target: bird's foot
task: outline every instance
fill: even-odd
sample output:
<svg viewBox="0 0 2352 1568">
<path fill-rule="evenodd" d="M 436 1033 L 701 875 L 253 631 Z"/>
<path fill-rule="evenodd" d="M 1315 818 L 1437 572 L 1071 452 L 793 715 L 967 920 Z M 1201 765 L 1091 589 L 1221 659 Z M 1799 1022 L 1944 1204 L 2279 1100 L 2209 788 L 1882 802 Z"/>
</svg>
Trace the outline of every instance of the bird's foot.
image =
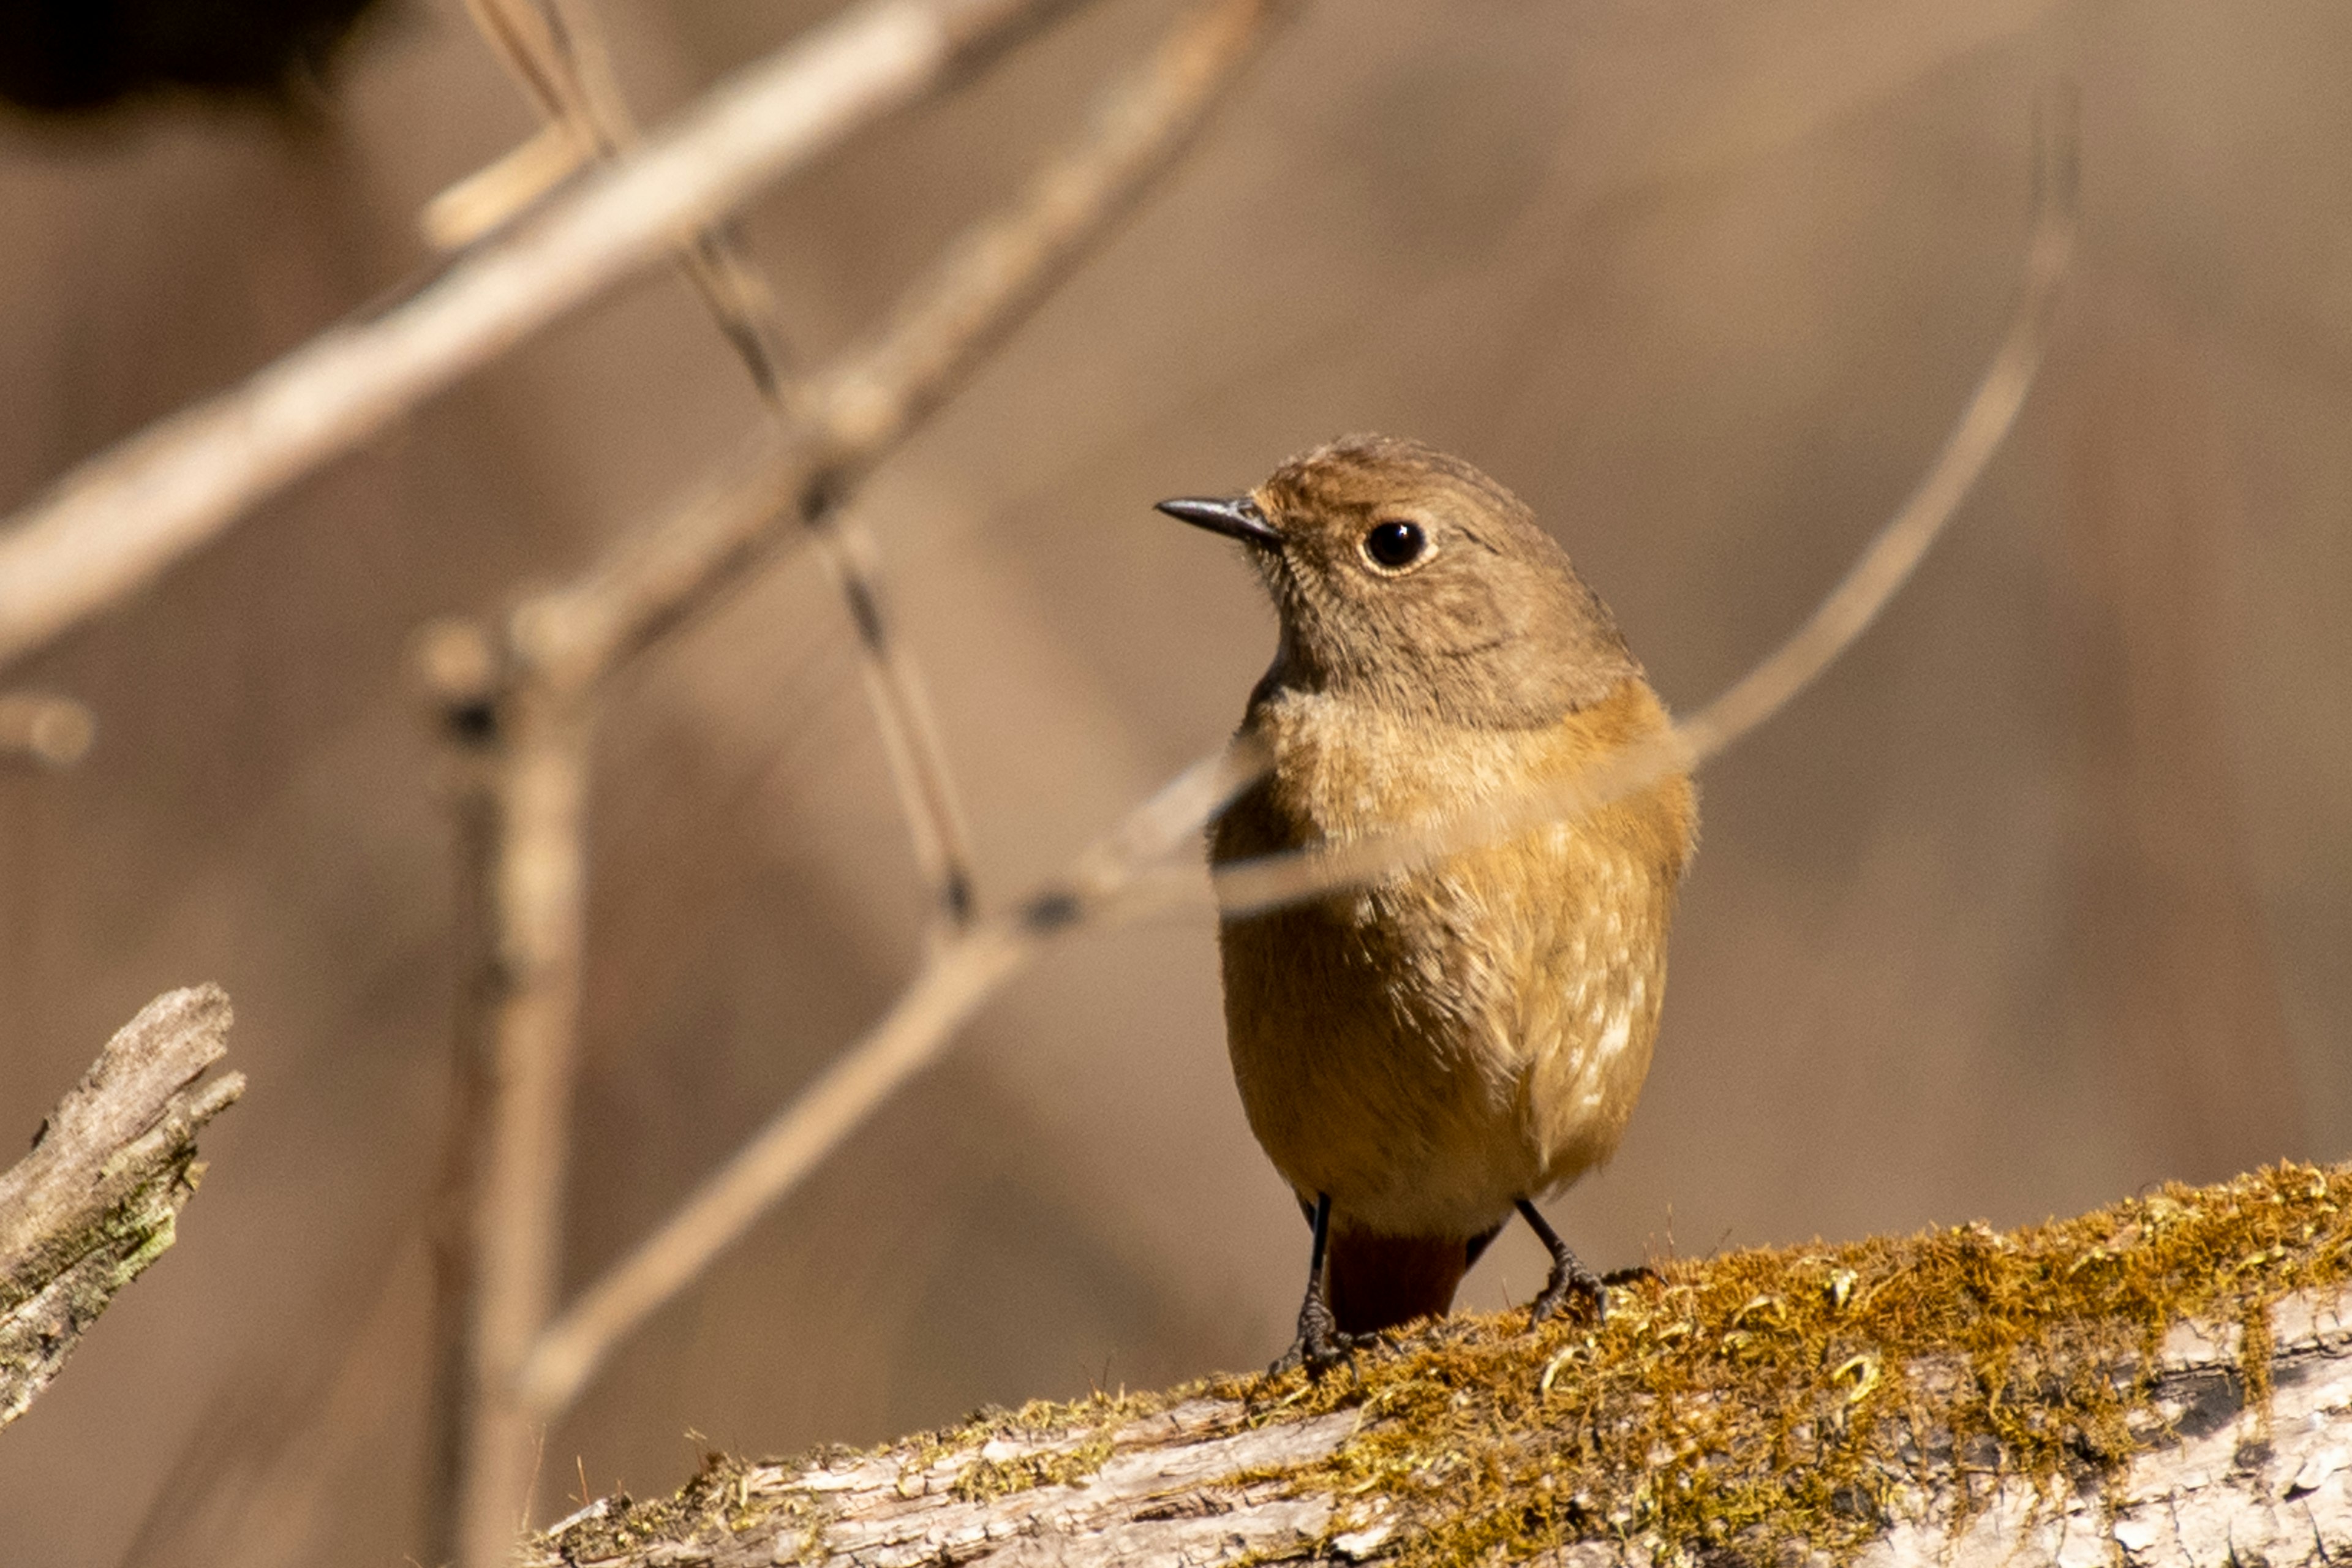
<svg viewBox="0 0 2352 1568">
<path fill-rule="evenodd" d="M 1572 1300 L 1586 1310 L 1596 1325 L 1606 1321 L 1608 1291 L 1601 1279 L 1571 1257 L 1566 1268 L 1555 1266 L 1544 1289 L 1530 1305 L 1530 1328 L 1543 1324 L 1568 1306 Z"/>
<path fill-rule="evenodd" d="M 1596 1324 L 1606 1321 L 1607 1293 L 1602 1280 L 1575 1256 L 1529 1200 L 1520 1199 L 1516 1207 L 1546 1247 L 1550 1258 L 1550 1269 L 1546 1285 L 1531 1305 L 1530 1327 L 1538 1326 L 1560 1311 L 1573 1295 L 1588 1304 L 1592 1320 Z"/>
<path fill-rule="evenodd" d="M 1296 1339 L 1285 1353 L 1268 1367 L 1268 1376 L 1279 1376 L 1304 1366 L 1310 1378 L 1319 1378 L 1326 1370 L 1348 1360 L 1354 1351 L 1370 1342 L 1375 1336 L 1346 1333 L 1339 1331 L 1328 1306 L 1318 1291 L 1310 1294 L 1300 1310 Z"/>
</svg>

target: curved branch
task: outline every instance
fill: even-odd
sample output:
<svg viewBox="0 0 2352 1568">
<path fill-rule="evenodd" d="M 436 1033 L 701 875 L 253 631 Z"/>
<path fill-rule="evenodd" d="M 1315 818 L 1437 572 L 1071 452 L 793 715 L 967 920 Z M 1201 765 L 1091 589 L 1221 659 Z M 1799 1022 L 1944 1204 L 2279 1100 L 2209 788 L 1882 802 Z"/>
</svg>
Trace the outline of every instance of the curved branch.
<svg viewBox="0 0 2352 1568">
<path fill-rule="evenodd" d="M 2043 350 L 2050 310 L 2071 256 L 2074 231 L 2075 172 L 2072 140 L 2061 135 L 2037 147 L 2038 214 L 2028 248 L 2021 299 L 1997 352 L 1926 476 L 1820 606 L 1784 643 L 1717 697 L 1652 743 L 1632 747 L 1570 778 L 1502 797 L 1422 829 L 1364 836 L 1343 846 L 1266 856 L 1219 868 L 1213 879 L 1220 910 L 1226 917 L 1248 914 L 1341 889 L 1598 808 L 1675 773 L 1690 772 L 1770 719 L 1852 646 L 1910 575 L 1976 483 L 2012 426 L 2033 384 Z"/>
</svg>

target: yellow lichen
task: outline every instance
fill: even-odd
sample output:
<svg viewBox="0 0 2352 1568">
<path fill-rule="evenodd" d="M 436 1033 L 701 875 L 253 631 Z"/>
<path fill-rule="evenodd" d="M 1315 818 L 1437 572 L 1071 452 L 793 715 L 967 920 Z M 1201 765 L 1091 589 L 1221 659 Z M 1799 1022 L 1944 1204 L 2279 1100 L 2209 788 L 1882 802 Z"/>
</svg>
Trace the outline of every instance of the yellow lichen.
<svg viewBox="0 0 2352 1568">
<path fill-rule="evenodd" d="M 1074 1445 L 1053 1447 L 1003 1459 L 992 1458 L 984 1453 L 960 1474 L 950 1489 L 953 1495 L 964 1501 L 983 1501 L 1043 1486 L 1073 1484 L 1092 1477 L 1113 1452 L 1112 1436 L 1107 1432 L 1099 1432 Z"/>
</svg>

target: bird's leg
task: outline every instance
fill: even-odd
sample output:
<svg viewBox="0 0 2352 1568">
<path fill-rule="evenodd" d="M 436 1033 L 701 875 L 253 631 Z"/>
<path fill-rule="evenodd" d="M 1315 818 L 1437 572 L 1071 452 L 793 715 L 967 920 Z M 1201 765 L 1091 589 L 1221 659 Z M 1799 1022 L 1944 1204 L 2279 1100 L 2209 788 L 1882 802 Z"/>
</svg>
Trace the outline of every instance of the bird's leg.
<svg viewBox="0 0 2352 1568">
<path fill-rule="evenodd" d="M 1330 1217 L 1330 1199 L 1328 1194 L 1319 1194 L 1310 1217 L 1313 1229 L 1309 1277 L 1297 1321 L 1297 1337 L 1286 1353 L 1269 1367 L 1269 1375 L 1280 1375 L 1303 1365 L 1313 1377 L 1342 1360 L 1361 1342 L 1362 1337 L 1339 1332 L 1328 1301 L 1324 1274 Z"/>
<path fill-rule="evenodd" d="M 1551 1260 L 1548 1282 L 1531 1305 L 1531 1326 L 1542 1323 L 1560 1310 L 1572 1291 L 1589 1300 L 1596 1321 L 1606 1320 L 1606 1293 L 1602 1281 L 1576 1257 L 1530 1201 L 1522 1197 L 1515 1206 L 1548 1250 Z"/>
</svg>

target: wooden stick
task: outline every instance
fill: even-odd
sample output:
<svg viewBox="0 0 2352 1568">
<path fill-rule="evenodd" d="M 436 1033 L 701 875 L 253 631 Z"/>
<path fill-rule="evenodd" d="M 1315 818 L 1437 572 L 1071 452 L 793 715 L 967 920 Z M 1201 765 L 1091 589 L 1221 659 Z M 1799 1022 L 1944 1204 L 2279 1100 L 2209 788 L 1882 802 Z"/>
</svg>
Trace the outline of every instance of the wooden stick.
<svg viewBox="0 0 2352 1568">
<path fill-rule="evenodd" d="M 220 534 L 245 510 L 602 290 L 669 256 L 681 241 L 787 174 L 810 164 L 862 126 L 932 91 L 1068 0 L 863 0 L 831 22 L 716 87 L 626 158 L 591 173 L 528 220 L 462 257 L 399 303 L 326 331 L 233 389 L 164 419 L 76 468 L 40 499 L 0 525 L 0 665 L 5 665 L 143 586 L 178 559 Z"/>
</svg>

